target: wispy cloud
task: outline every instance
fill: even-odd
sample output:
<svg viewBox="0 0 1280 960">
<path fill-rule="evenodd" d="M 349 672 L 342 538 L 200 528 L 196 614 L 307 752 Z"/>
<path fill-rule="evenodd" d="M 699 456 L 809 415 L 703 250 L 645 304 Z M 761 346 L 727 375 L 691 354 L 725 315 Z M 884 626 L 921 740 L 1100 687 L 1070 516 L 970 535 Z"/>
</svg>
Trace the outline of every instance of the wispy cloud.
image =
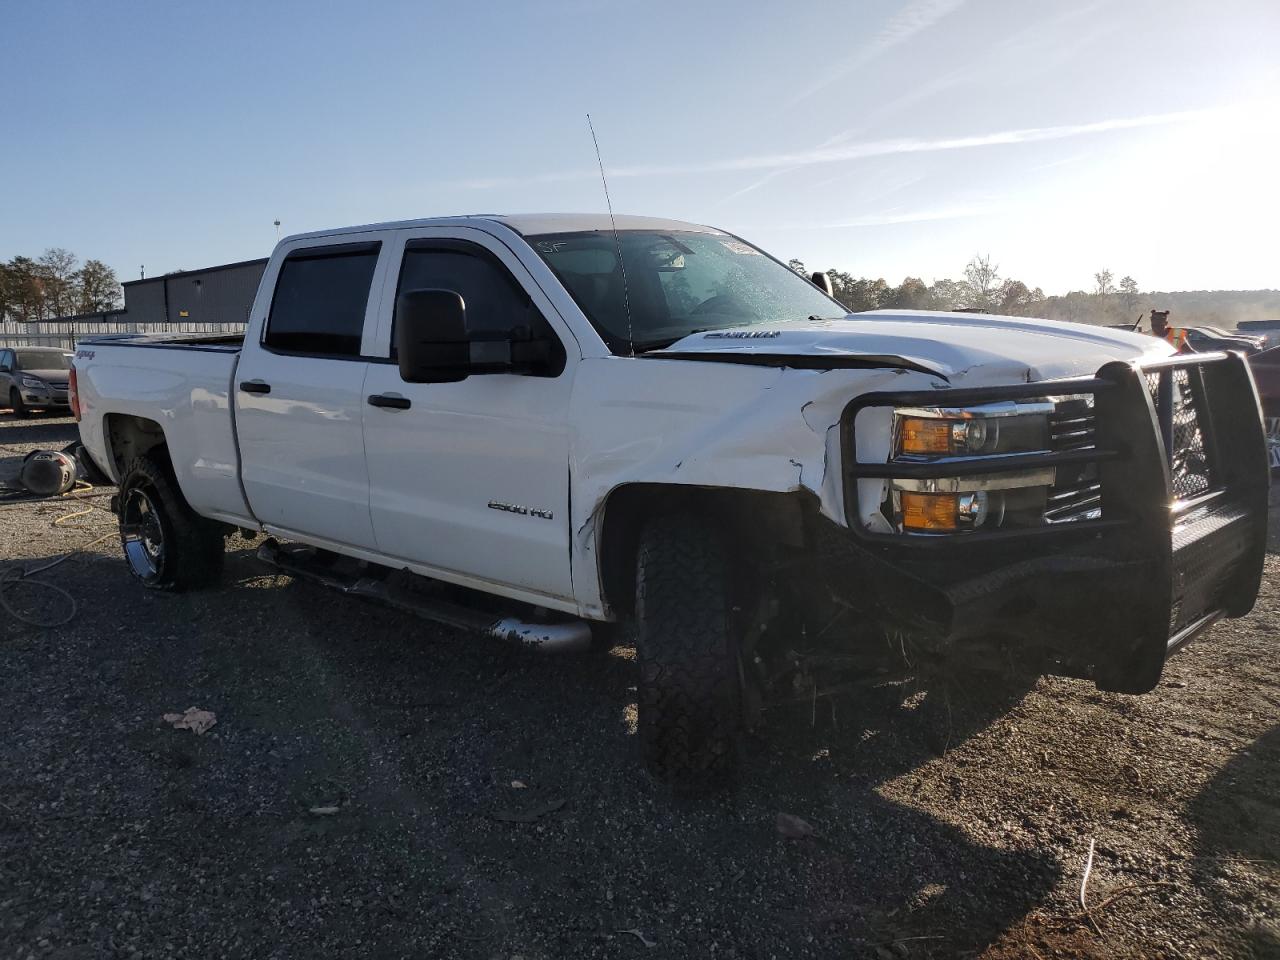
<svg viewBox="0 0 1280 960">
<path fill-rule="evenodd" d="M 816 81 L 793 96 L 788 103 L 792 105 L 809 97 L 891 49 L 906 42 L 961 7 L 965 0 L 913 0 L 888 20 L 868 44 Z"/>
<path fill-rule="evenodd" d="M 993 207 L 974 205 L 957 205 L 936 208 L 915 210 L 892 210 L 831 222 L 814 222 L 783 224 L 770 224 L 768 228 L 776 230 L 814 230 L 859 228 L 958 219 L 980 216 L 990 212 Z"/>
<path fill-rule="evenodd" d="M 609 171 L 610 178 L 627 178 L 752 171 L 774 171 L 878 157 L 960 150 L 1061 140 L 1110 132 L 1174 124 L 1211 115 L 1214 110 L 1189 110 L 1112 119 L 1080 124 L 1022 128 L 965 136 L 942 138 L 901 138 L 834 144 L 797 152 L 760 154 L 689 163 L 620 166 Z M 479 189 L 573 181 L 599 176 L 596 171 L 584 167 L 577 170 L 513 177 L 475 178 L 458 181 L 457 186 Z"/>
</svg>

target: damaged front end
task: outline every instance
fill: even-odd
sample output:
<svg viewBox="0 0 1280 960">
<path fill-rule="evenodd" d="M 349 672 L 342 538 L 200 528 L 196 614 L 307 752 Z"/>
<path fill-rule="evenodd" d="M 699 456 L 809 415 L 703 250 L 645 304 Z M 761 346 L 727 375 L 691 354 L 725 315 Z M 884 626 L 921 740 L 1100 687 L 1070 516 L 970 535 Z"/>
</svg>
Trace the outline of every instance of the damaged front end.
<svg viewBox="0 0 1280 960">
<path fill-rule="evenodd" d="M 905 660 L 924 657 L 960 665 L 1011 668 L 1092 679 L 1101 689 L 1140 694 L 1155 687 L 1168 656 L 1221 618 L 1247 614 L 1258 592 L 1265 547 L 1269 475 L 1256 391 L 1243 357 L 1218 354 L 1172 357 L 1142 365 L 1109 362 L 1094 377 L 996 387 L 862 395 L 848 406 L 841 421 L 847 527 L 812 511 L 806 516 L 810 562 L 790 580 L 808 607 L 806 631 L 830 650 L 838 634 L 852 648 L 867 649 L 868 625 Z M 892 417 L 893 452 L 888 459 L 859 456 L 858 430 L 882 431 Z"/>
</svg>

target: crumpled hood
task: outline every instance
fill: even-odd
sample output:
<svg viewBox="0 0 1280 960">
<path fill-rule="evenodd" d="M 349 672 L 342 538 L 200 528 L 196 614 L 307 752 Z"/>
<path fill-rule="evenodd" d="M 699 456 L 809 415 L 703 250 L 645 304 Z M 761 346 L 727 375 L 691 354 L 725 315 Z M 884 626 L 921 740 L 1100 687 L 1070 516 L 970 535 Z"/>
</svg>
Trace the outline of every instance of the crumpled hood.
<svg viewBox="0 0 1280 960">
<path fill-rule="evenodd" d="M 1165 356 L 1173 351 L 1165 341 L 1142 334 L 1074 323 L 978 314 L 884 310 L 850 315 L 841 320 L 809 320 L 757 325 L 694 334 L 647 356 L 789 366 L 788 357 L 798 366 L 822 368 L 824 359 L 832 366 L 898 366 L 930 372 L 953 382 L 976 376 L 983 383 L 1047 380 L 1090 375 L 1110 361 Z"/>
</svg>

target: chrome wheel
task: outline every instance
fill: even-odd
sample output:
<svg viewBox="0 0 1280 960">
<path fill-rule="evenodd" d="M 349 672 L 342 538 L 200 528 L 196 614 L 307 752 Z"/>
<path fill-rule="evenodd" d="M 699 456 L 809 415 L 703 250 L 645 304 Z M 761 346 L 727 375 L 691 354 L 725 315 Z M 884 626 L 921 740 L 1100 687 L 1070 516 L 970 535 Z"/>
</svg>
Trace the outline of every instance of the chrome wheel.
<svg viewBox="0 0 1280 960">
<path fill-rule="evenodd" d="M 1280 473 L 1280 418 L 1269 416 L 1266 420 L 1267 440 L 1269 463 L 1273 474 Z"/>
<path fill-rule="evenodd" d="M 123 549 L 127 560 L 133 573 L 144 581 L 155 580 L 163 570 L 165 559 L 164 530 L 153 497 L 143 488 L 134 488 L 128 492 L 121 507 L 120 524 Z"/>
</svg>

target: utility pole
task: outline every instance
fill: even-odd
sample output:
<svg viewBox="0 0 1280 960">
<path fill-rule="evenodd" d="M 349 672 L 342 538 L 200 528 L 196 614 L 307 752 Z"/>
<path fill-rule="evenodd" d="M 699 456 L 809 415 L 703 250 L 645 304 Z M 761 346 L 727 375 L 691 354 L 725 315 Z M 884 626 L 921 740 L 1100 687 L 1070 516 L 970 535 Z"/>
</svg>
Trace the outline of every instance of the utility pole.
<svg viewBox="0 0 1280 960">
<path fill-rule="evenodd" d="M 277 219 L 273 221 L 275 227 L 276 233 L 276 239 L 278 243 L 280 236 L 280 232 L 281 220 Z"/>
</svg>

